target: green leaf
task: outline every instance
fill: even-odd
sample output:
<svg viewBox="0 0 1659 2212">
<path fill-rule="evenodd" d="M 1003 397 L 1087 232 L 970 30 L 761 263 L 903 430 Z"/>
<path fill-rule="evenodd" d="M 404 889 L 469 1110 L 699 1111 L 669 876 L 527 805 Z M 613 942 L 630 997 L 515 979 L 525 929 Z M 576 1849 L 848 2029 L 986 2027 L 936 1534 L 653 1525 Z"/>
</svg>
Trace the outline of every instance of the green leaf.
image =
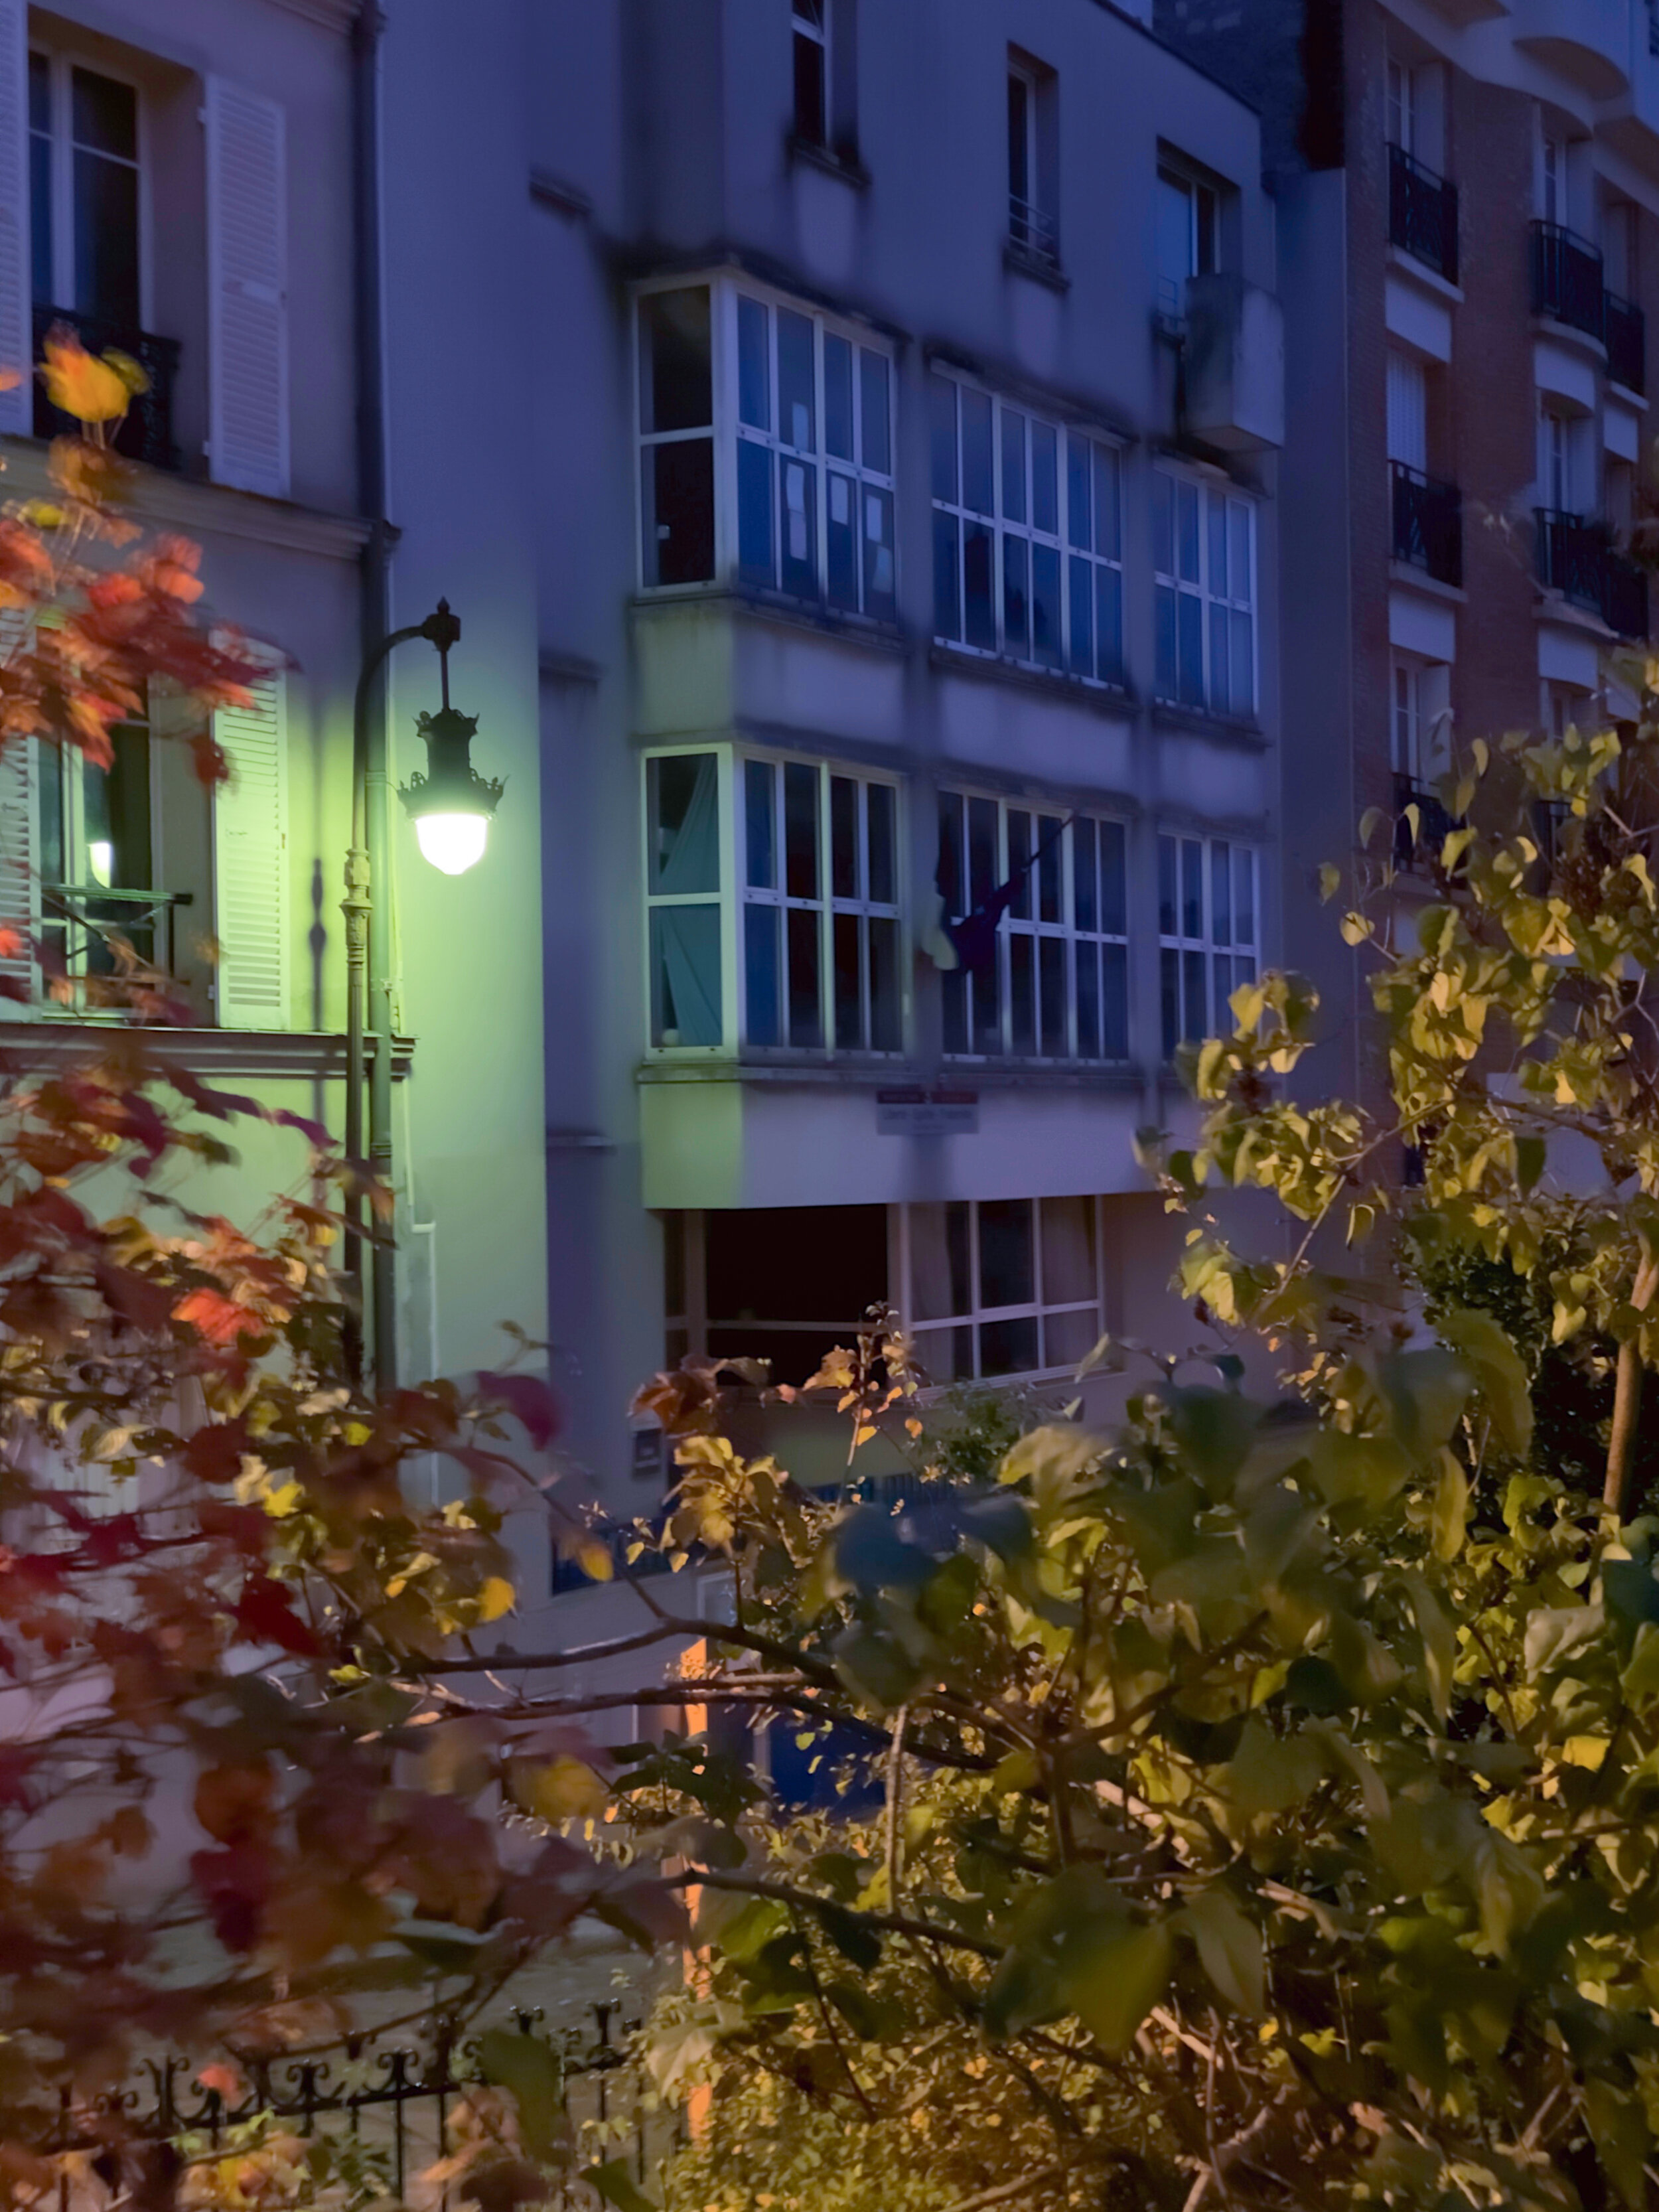
<svg viewBox="0 0 1659 2212">
<path fill-rule="evenodd" d="M 1127 2050 L 1145 2018 L 1164 1994 L 1172 1966 L 1172 1942 L 1167 1925 L 1161 1923 L 1100 1924 L 1079 1935 L 1064 1974 L 1064 1988 L 1070 2008 L 1082 2020 L 1106 2051 L 1115 2053 Z"/>
<path fill-rule="evenodd" d="M 1523 1453 L 1530 1443 L 1533 1427 L 1533 1409 L 1526 1371 L 1510 1339 L 1489 1313 L 1461 1309 L 1444 1315 L 1437 1323 L 1437 1332 L 1468 1364 L 1502 1444 L 1511 1453 Z"/>
<path fill-rule="evenodd" d="M 864 1625 L 854 1624 L 839 1633 L 830 1648 L 838 1674 L 854 1694 L 884 1710 L 894 1710 L 905 1704 L 923 1679 L 924 1671 L 895 1639 Z"/>
<path fill-rule="evenodd" d="M 1228 1891 L 1218 1885 L 1188 1900 L 1184 1916 L 1206 1973 L 1226 2003 L 1242 2014 L 1257 2018 L 1265 2009 L 1265 1964 L 1261 1936 Z"/>
<path fill-rule="evenodd" d="M 579 2178 L 592 2187 L 607 2203 L 617 2208 L 617 2212 L 659 2212 L 653 2200 L 641 2191 L 629 2174 L 627 2160 L 621 2157 L 584 2169 Z"/>
<path fill-rule="evenodd" d="M 484 2080 L 509 2091 L 517 2107 L 520 2140 L 528 2154 L 540 2163 L 551 2163 L 556 2154 L 563 2115 L 562 2099 L 563 2070 L 558 2054 L 538 2036 L 499 2027 L 486 2032 L 478 2040 L 477 2056 Z"/>
<path fill-rule="evenodd" d="M 1470 1498 L 1469 1485 L 1462 1467 L 1449 1449 L 1441 1452 L 1441 1472 L 1433 1498 L 1430 1524 L 1432 1547 L 1436 1558 L 1446 1564 L 1455 1559 L 1463 1544 Z"/>
<path fill-rule="evenodd" d="M 1413 1571 L 1407 1574 L 1405 1580 L 1424 1645 L 1425 1671 L 1435 1711 L 1443 1726 L 1448 1716 L 1457 1652 L 1455 1625 L 1423 1577 Z"/>
<path fill-rule="evenodd" d="M 1651 2136 L 1636 2092 L 1598 2079 L 1586 2081 L 1583 2090 L 1585 2118 L 1601 2163 L 1626 2205 L 1640 2208 L 1646 2202 L 1644 2170 L 1651 2146 Z"/>
</svg>

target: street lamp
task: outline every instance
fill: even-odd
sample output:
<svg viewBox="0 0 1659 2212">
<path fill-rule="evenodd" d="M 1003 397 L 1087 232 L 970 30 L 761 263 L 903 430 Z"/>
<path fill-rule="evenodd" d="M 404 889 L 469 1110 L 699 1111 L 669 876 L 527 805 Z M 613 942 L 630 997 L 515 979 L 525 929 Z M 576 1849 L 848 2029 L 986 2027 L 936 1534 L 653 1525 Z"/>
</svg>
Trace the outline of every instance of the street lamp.
<svg viewBox="0 0 1659 2212">
<path fill-rule="evenodd" d="M 368 1168 L 378 1184 L 392 1186 L 392 935 L 388 897 L 373 898 L 374 884 L 390 885 L 385 716 L 369 713 L 372 684 L 395 647 L 419 637 L 431 642 L 440 653 L 442 704 L 437 714 L 420 714 L 416 727 L 428 744 L 428 775 L 414 776 L 399 795 L 413 817 L 422 854 L 446 873 L 457 874 L 479 859 L 502 785 L 476 775 L 468 753 L 477 720 L 459 714 L 449 702 L 447 656 L 462 630 L 446 599 L 422 623 L 392 631 L 366 656 L 355 698 L 351 845 L 346 860 L 344 916 L 348 975 L 345 1151 L 349 1162 L 362 1160 L 366 1028 L 372 1026 L 376 1043 L 368 1083 Z M 389 1233 L 380 1232 L 373 1243 L 374 1370 L 382 1392 L 396 1387 L 396 1252 Z M 354 1378 L 361 1376 L 363 1256 L 361 1192 L 353 1187 L 347 1192 L 347 1265 L 355 1295 L 347 1319 L 346 1358 Z"/>
</svg>

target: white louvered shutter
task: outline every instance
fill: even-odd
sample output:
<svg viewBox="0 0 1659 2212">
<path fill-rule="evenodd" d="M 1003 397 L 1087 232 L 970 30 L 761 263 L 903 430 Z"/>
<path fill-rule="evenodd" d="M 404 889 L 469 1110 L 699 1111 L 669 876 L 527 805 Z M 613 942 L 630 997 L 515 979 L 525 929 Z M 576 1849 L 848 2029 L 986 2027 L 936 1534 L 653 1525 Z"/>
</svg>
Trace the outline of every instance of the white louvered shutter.
<svg viewBox="0 0 1659 2212">
<path fill-rule="evenodd" d="M 0 368 L 15 374 L 20 381 L 0 393 L 0 432 L 25 435 L 32 429 L 33 412 L 31 269 L 27 100 L 27 11 L 26 0 L 0 0 Z"/>
<path fill-rule="evenodd" d="M 215 987 L 218 1024 L 228 1028 L 281 1030 L 289 1023 L 289 899 L 287 806 L 285 677 L 278 666 L 252 682 L 251 708 L 220 710 L 215 716 L 215 736 L 230 763 L 230 781 L 216 787 L 214 805 L 214 905 L 218 956 Z"/>
<path fill-rule="evenodd" d="M 219 77 L 207 84 L 206 118 L 210 321 L 210 467 L 216 483 L 276 496 L 287 496 L 289 481 L 285 128 L 280 105 Z"/>
<path fill-rule="evenodd" d="M 39 928 L 38 866 L 38 818 L 35 786 L 37 744 L 33 739 L 15 738 L 0 746 L 0 976 L 9 988 L 0 996 L 0 1019 L 17 1019 L 22 1009 L 12 988 L 19 986 L 32 1004 L 39 998 L 39 979 L 33 940 Z M 14 930 L 24 937 L 21 951 L 5 951 Z"/>
</svg>

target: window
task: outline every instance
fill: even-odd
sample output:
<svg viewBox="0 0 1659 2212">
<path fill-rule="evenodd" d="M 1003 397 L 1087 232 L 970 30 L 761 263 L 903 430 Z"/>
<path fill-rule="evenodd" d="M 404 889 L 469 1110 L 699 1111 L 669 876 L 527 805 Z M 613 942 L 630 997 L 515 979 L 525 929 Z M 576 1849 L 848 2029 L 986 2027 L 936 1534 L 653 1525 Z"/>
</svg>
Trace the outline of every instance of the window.
<svg viewBox="0 0 1659 2212">
<path fill-rule="evenodd" d="M 945 974 L 945 1047 L 950 1055 L 1118 1062 L 1128 1057 L 1126 838 L 1121 823 L 1023 806 L 985 797 L 947 792 L 940 793 L 940 891 L 949 919 L 960 920 L 1024 867 L 1016 898 L 997 931 L 995 960 L 979 973 L 959 969 Z"/>
<path fill-rule="evenodd" d="M 744 294 L 736 297 L 738 369 L 737 485 L 739 575 L 748 584 L 892 621 L 896 614 L 890 368 L 887 355 L 826 327 L 822 319 Z"/>
<path fill-rule="evenodd" d="M 888 1209 L 879 1205 L 710 1211 L 702 1215 L 707 1352 L 712 1357 L 751 1357 L 769 1360 L 775 1382 L 798 1385 L 808 1378 L 830 1349 L 853 1343 L 868 1306 L 887 1299 L 889 1275 Z"/>
<path fill-rule="evenodd" d="M 1543 506 L 1559 513 L 1575 511 L 1576 478 L 1573 428 L 1568 417 L 1547 404 L 1541 404 L 1539 420 L 1539 475 Z"/>
<path fill-rule="evenodd" d="M 141 321 L 140 103 L 135 86 L 83 66 L 65 56 L 32 50 L 28 60 L 31 240 L 33 303 L 134 331 Z"/>
<path fill-rule="evenodd" d="M 829 142 L 829 0 L 793 0 L 793 30 L 794 129 L 797 137 L 809 145 L 823 147 Z"/>
<path fill-rule="evenodd" d="M 1058 264 L 1057 221 L 1055 216 L 1053 135 L 1054 93 L 1053 73 L 1029 62 L 1011 58 L 1007 82 L 1010 242 L 1018 251 L 1051 267 Z"/>
<path fill-rule="evenodd" d="M 836 773 L 820 764 L 747 758 L 743 763 L 743 961 L 744 991 L 744 1041 L 755 1047 L 896 1053 L 902 1047 L 897 861 L 897 792 L 892 783 Z"/>
<path fill-rule="evenodd" d="M 1073 1370 L 1097 1342 L 1102 1331 L 1098 1206 L 1093 1196 L 981 1200 L 912 1205 L 902 1209 L 908 1291 L 906 1319 L 915 1335 L 916 1356 L 933 1382 L 985 1379 Z"/>
<path fill-rule="evenodd" d="M 1626 542 L 1636 518 L 1636 491 L 1637 472 L 1635 465 L 1618 456 L 1605 453 L 1603 462 L 1603 512 L 1607 524 L 1620 542 Z"/>
<path fill-rule="evenodd" d="M 1096 682 L 1121 682 L 1122 646 L 1120 454 L 1115 447 L 1008 404 L 977 387 L 935 374 L 930 380 L 934 542 L 935 634 L 939 639 Z"/>
<path fill-rule="evenodd" d="M 1390 675 L 1391 764 L 1395 774 L 1420 787 L 1439 775 L 1444 768 L 1444 734 L 1449 721 L 1449 668 L 1446 664 L 1422 661 L 1403 654 L 1394 655 Z"/>
<path fill-rule="evenodd" d="M 1227 1001 L 1234 990 L 1256 976 L 1258 934 L 1255 854 L 1247 847 L 1216 839 L 1164 836 L 1158 841 L 1163 1048 L 1167 1059 L 1180 1042 L 1197 1041 L 1231 1024 Z"/>
<path fill-rule="evenodd" d="M 648 589 L 704 584 L 727 574 L 749 586 L 890 622 L 896 618 L 891 357 L 863 334 L 838 329 L 816 315 L 729 284 L 702 284 L 643 294 L 638 302 L 642 585 Z"/>
<path fill-rule="evenodd" d="M 37 794 L 43 964 L 48 975 L 78 981 L 118 973 L 121 964 L 111 941 L 122 939 L 145 965 L 170 965 L 167 903 L 155 894 L 153 876 L 151 747 L 148 724 L 133 721 L 112 732 L 112 763 L 106 771 L 73 746 L 39 746 Z"/>
<path fill-rule="evenodd" d="M 1158 698 L 1226 714 L 1249 716 L 1256 706 L 1256 668 L 1255 510 L 1250 501 L 1234 495 L 1224 487 L 1159 469 L 1154 472 L 1152 501 L 1156 615 L 1156 690 Z"/>
<path fill-rule="evenodd" d="M 1387 355 L 1386 383 L 1388 459 L 1423 473 L 1427 468 L 1427 387 L 1424 364 L 1414 357 L 1391 347 Z"/>
<path fill-rule="evenodd" d="M 651 1043 L 653 1048 L 893 1054 L 903 1049 L 898 787 L 892 780 L 848 773 L 825 763 L 770 759 L 710 750 L 654 755 L 646 763 L 647 887 Z"/>
<path fill-rule="evenodd" d="M 1218 196 L 1215 187 L 1169 164 L 1159 164 L 1156 188 L 1157 304 L 1161 313 L 1178 319 L 1185 314 L 1187 280 L 1193 276 L 1212 272 L 1219 267 Z"/>
<path fill-rule="evenodd" d="M 1418 154 L 1417 108 L 1417 70 L 1411 65 L 1391 57 L 1387 64 L 1387 132 L 1389 142 L 1413 155 Z"/>
</svg>

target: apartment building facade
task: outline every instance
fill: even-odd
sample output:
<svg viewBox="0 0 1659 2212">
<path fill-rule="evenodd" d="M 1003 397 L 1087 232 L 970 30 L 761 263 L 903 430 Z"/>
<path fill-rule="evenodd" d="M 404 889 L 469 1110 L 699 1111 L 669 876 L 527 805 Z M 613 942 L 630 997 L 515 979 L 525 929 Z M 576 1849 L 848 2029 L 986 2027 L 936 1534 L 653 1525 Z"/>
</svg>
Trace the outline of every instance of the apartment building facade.
<svg viewBox="0 0 1659 2212">
<path fill-rule="evenodd" d="M 1359 965 L 1317 915 L 1318 866 L 1354 851 L 1354 826 L 1367 808 L 1421 805 L 1426 836 L 1445 826 L 1430 785 L 1446 769 L 1451 738 L 1617 721 L 1634 707 L 1616 672 L 1619 654 L 1650 635 L 1648 576 L 1628 556 L 1631 526 L 1653 507 L 1655 477 L 1645 337 L 1659 304 L 1659 21 L 1645 0 L 1158 0 L 1158 21 L 1170 40 L 1259 103 L 1279 218 L 1279 283 L 1287 330 L 1287 440 L 1283 460 L 1285 908 L 1287 941 L 1322 987 L 1331 1043 L 1317 1080 L 1331 1090 L 1364 1086 L 1368 1075 Z"/>
<path fill-rule="evenodd" d="M 483 862 L 457 878 L 428 867 L 398 806 L 374 898 L 389 922 L 391 1160 L 398 1192 L 396 1331 L 404 1375 L 497 1366 L 512 1349 L 502 1320 L 540 1339 L 545 1312 L 538 930 L 540 826 L 534 644 L 492 629 L 499 608 L 466 599 L 464 501 L 447 501 L 445 537 L 434 541 L 428 500 L 411 499 L 404 536 L 383 509 L 372 136 L 376 11 L 335 0 L 74 0 L 55 9 L 0 3 L 0 356 L 24 369 L 55 322 L 137 357 L 150 380 L 123 428 L 135 520 L 199 545 L 205 620 L 243 632 L 265 666 L 251 708 L 216 718 L 231 780 L 210 793 L 193 776 L 184 702 L 152 696 L 145 719 L 118 732 L 108 775 L 48 746 L 9 747 L 0 768 L 0 913 L 29 923 L 30 945 L 10 959 L 0 1047 L 15 1066 L 96 1045 L 114 1012 L 99 1000 L 112 931 L 172 975 L 191 1024 L 154 1032 L 155 1048 L 225 1088 L 344 1130 L 346 961 L 340 905 L 352 829 L 353 700 L 365 656 L 389 628 L 419 623 L 447 593 L 465 625 L 450 664 L 456 705 L 478 715 L 476 765 L 509 783 Z M 275 1188 L 304 1188 L 306 1152 L 291 1133 L 249 1118 L 228 1131 L 235 1162 L 179 1186 L 186 1203 L 251 1223 Z M 441 702 L 437 656 L 419 641 L 392 656 L 386 715 L 392 785 L 426 765 L 414 718 Z M 7 493 L 41 489 L 53 412 L 31 379 L 0 398 Z"/>
<path fill-rule="evenodd" d="M 405 0 L 385 43 L 395 510 L 404 522 L 436 433 L 479 413 L 483 356 L 515 395 L 487 434 L 434 464 L 460 482 L 497 434 L 531 492 L 543 757 L 550 1322 L 572 1449 L 621 1517 L 650 1509 L 668 1476 L 659 1433 L 624 1414 L 637 1381 L 686 1351 L 759 1354 L 795 1382 L 880 1298 L 901 1311 L 937 1380 L 1066 1376 L 1105 1327 L 1160 1318 L 1174 1247 L 1133 1153 L 1134 1131 L 1181 1111 L 1170 1055 L 1276 948 L 1279 381 L 1273 227 L 1253 112 L 1160 44 L 1140 13 L 1085 0 L 660 0 L 475 9 L 457 57 L 438 0 Z M 480 544 L 467 600 L 488 599 L 501 547 Z"/>
</svg>

